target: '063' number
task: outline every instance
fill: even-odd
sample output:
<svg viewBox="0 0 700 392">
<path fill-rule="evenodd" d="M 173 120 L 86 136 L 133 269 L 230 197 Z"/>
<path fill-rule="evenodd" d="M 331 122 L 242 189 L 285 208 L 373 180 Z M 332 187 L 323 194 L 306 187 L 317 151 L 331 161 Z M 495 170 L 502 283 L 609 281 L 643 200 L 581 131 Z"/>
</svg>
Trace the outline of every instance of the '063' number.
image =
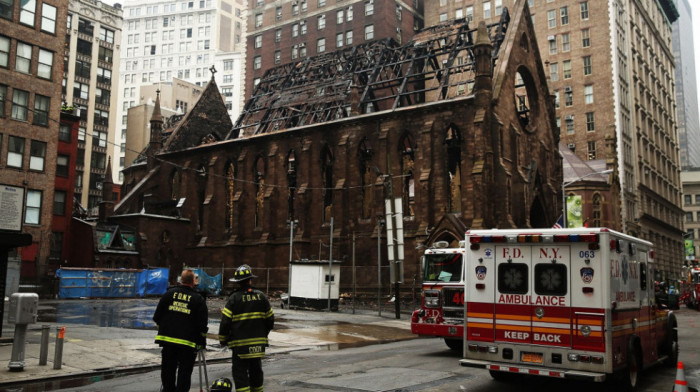
<svg viewBox="0 0 700 392">
<path fill-rule="evenodd" d="M 579 258 L 588 259 L 596 258 L 595 257 L 595 251 L 589 250 L 585 251 L 580 251 L 579 254 Z"/>
</svg>

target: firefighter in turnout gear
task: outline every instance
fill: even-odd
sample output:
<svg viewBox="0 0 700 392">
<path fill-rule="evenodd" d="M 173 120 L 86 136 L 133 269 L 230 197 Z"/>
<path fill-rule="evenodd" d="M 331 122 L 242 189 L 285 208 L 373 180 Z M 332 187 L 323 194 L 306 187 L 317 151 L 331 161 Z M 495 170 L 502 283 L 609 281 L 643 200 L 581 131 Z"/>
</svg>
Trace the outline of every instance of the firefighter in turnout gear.
<svg viewBox="0 0 700 392">
<path fill-rule="evenodd" d="M 172 288 L 165 293 L 161 298 L 154 314 L 153 319 L 158 326 L 158 333 L 154 341 L 162 347 L 162 356 L 161 379 L 164 392 L 172 392 L 189 391 L 197 351 L 206 345 L 206 334 L 208 330 L 208 311 L 205 299 L 194 290 L 195 273 L 190 269 L 182 271 L 180 285 Z"/>
<path fill-rule="evenodd" d="M 268 344 L 268 335 L 274 325 L 274 315 L 269 301 L 263 293 L 251 286 L 251 279 L 256 277 L 248 265 L 242 265 L 235 271 L 234 278 L 229 280 L 239 283 L 240 287 L 231 294 L 222 312 L 219 334 L 220 343 L 229 347 L 232 351 L 232 375 L 236 392 L 263 392 L 263 380 L 262 359 L 265 354 L 265 349 Z"/>
</svg>

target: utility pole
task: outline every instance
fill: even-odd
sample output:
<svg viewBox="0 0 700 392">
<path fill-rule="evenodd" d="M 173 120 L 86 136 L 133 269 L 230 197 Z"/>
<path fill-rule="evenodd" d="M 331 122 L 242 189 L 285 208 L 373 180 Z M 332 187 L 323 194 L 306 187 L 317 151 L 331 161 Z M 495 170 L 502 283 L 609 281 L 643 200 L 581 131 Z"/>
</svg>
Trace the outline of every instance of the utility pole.
<svg viewBox="0 0 700 392">
<path fill-rule="evenodd" d="M 292 269 L 293 253 L 293 234 L 295 226 L 299 224 L 297 220 L 287 220 L 287 224 L 290 228 L 289 249 L 289 259 L 288 282 L 288 289 L 287 308 L 290 309 L 291 307 L 291 294 L 292 274 L 291 267 Z"/>
<path fill-rule="evenodd" d="M 379 214 L 377 222 L 377 243 L 378 251 L 377 255 L 378 275 L 377 273 L 378 279 L 378 289 L 377 296 L 378 312 L 378 316 L 381 316 L 381 228 L 383 224 L 382 216 Z"/>
<path fill-rule="evenodd" d="M 333 281 L 332 276 L 333 251 L 333 216 L 330 219 L 330 242 L 329 261 L 328 284 L 329 284 L 328 293 L 328 311 L 331 312 L 331 290 Z"/>
<path fill-rule="evenodd" d="M 385 183 L 387 187 L 388 198 L 385 202 L 387 218 L 386 217 L 387 231 L 388 255 L 390 263 L 390 270 L 391 280 L 394 284 L 395 304 L 395 315 L 396 319 L 400 319 L 400 284 L 403 279 L 403 220 L 401 199 L 394 199 L 393 188 L 393 181 L 391 173 L 391 165 L 390 156 L 388 153 L 387 158 L 388 173 L 385 177 Z"/>
</svg>

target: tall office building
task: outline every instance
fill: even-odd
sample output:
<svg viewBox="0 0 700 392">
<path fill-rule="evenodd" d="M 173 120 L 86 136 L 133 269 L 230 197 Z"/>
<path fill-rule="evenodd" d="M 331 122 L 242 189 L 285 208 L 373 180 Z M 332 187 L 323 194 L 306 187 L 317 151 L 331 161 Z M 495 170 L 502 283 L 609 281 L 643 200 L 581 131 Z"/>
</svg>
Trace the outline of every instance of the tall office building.
<svg viewBox="0 0 700 392">
<path fill-rule="evenodd" d="M 476 23 L 481 20 L 493 22 L 500 18 L 504 8 L 518 1 L 527 1 L 537 33 L 539 52 L 548 70 L 550 85 L 556 101 L 557 121 L 561 130 L 561 141 L 584 160 L 606 159 L 617 163 L 616 181 L 621 185 L 621 227 L 624 232 L 652 241 L 656 251 L 658 279 L 678 278 L 683 257 L 681 195 L 679 145 L 676 128 L 674 77 L 674 59 L 672 47 L 672 24 L 678 17 L 678 11 L 671 0 L 642 1 L 630 0 L 436 0 L 425 11 L 426 25 L 437 24 L 448 19 L 466 18 Z M 608 134 L 616 136 L 613 154 L 606 154 L 605 138 Z"/>
<path fill-rule="evenodd" d="M 675 66 L 677 117 L 681 164 L 682 168 L 700 168 L 700 120 L 698 110 L 698 104 L 696 70 L 693 36 L 693 24 L 692 11 L 688 0 L 674 0 L 679 9 L 679 18 L 673 24 L 673 52 L 675 60 Z"/>
<path fill-rule="evenodd" d="M 0 237 L 6 245 L 13 248 L 20 244 L 9 242 L 16 238 L 22 240 L 20 251 L 12 250 L 8 257 L 21 259 L 21 278 L 47 278 L 54 209 L 54 192 L 57 167 L 61 104 L 62 57 L 64 49 L 68 0 L 48 0 L 34 1 L 2 0 L 0 4 L 0 149 L 0 198 L 2 202 L 0 217 Z M 0 262 L 1 274 L 4 283 L 6 265 Z"/>
<path fill-rule="evenodd" d="M 78 109 L 80 118 L 78 154 L 76 168 L 75 197 L 81 205 L 96 216 L 102 193 L 102 184 L 105 174 L 108 158 L 114 156 L 115 150 L 114 137 L 117 127 L 117 119 L 113 109 L 117 104 L 119 73 L 117 59 L 119 58 L 122 23 L 122 10 L 119 5 L 113 6 L 98 1 L 88 0 L 70 0 L 68 7 L 66 46 L 64 59 L 63 100 Z"/>
<path fill-rule="evenodd" d="M 140 96 L 140 86 L 161 82 L 170 82 L 175 78 L 203 86 L 212 78 L 210 69 L 214 66 L 216 80 L 226 98 L 229 115 L 233 118 L 237 117 L 242 104 L 243 79 L 241 63 L 243 59 L 246 6 L 244 0 L 192 0 L 186 1 L 158 0 L 146 2 L 138 0 L 127 0 L 124 4 L 124 32 L 121 43 L 122 55 L 120 62 L 121 81 L 117 111 L 119 134 L 115 140 L 118 145 L 125 144 L 127 139 L 127 116 L 129 108 L 149 99 L 155 100 L 155 96 Z M 115 182 L 121 183 L 125 152 L 119 152 L 113 172 Z M 141 128 L 133 132 L 142 132 Z"/>
<path fill-rule="evenodd" d="M 422 14 L 422 0 L 348 0 L 344 1 L 328 0 L 249 0 L 246 66 L 246 85 L 245 96 L 250 97 L 254 87 L 267 70 L 279 65 L 295 61 L 301 62 L 308 57 L 377 39 L 392 38 L 401 43 L 408 42 L 413 36 L 415 31 L 423 27 Z"/>
</svg>

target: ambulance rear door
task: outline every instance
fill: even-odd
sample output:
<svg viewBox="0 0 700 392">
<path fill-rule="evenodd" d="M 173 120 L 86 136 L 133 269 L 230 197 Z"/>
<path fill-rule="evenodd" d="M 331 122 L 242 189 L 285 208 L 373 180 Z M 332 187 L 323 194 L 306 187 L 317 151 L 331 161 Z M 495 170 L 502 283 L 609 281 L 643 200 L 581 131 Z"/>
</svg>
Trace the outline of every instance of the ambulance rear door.
<svg viewBox="0 0 700 392">
<path fill-rule="evenodd" d="M 496 248 L 495 336 L 497 341 L 567 347 L 571 346 L 570 273 L 570 247 L 568 243 L 555 243 L 551 241 L 544 243 L 541 236 L 524 236 L 528 238 L 519 238 L 518 243 L 499 244 Z M 522 358 L 522 360 L 541 364 L 541 358 Z M 534 239 L 537 243 L 528 243 Z"/>
</svg>

